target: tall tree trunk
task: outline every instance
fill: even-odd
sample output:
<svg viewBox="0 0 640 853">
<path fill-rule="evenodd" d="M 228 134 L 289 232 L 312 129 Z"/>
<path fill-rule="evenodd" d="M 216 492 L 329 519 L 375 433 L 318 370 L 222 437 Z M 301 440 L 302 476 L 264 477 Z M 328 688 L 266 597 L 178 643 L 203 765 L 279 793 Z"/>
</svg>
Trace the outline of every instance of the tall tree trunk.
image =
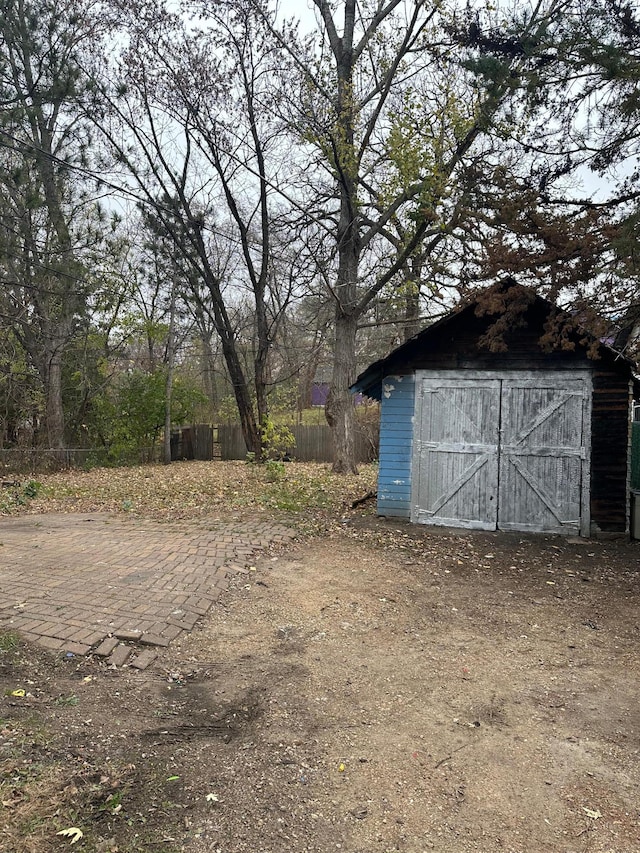
<svg viewBox="0 0 640 853">
<path fill-rule="evenodd" d="M 337 473 L 358 473 L 355 458 L 355 413 L 349 387 L 355 379 L 356 367 L 356 337 L 358 313 L 358 277 L 361 251 L 360 236 L 360 216 L 358 210 L 358 161 L 354 142 L 357 117 L 353 89 L 353 42 L 356 5 L 355 0 L 346 0 L 344 14 L 344 30 L 342 38 L 335 37 L 332 44 L 338 76 L 336 115 L 340 145 L 336 153 L 336 169 L 340 202 L 340 214 L 337 226 L 338 268 L 336 287 L 336 314 L 335 345 L 332 380 L 325 412 L 327 421 L 332 429 L 335 455 L 333 469 Z M 328 4 L 323 0 L 319 8 L 326 21 L 332 20 Z"/>
<path fill-rule="evenodd" d="M 254 360 L 256 403 L 258 426 L 260 433 L 260 452 L 256 456 L 256 460 L 262 460 L 265 455 L 265 449 L 262 429 L 265 425 L 268 417 L 267 384 L 269 378 L 268 373 L 268 359 L 270 348 L 269 332 L 264 303 L 264 291 L 256 288 L 257 351 Z"/>
<path fill-rule="evenodd" d="M 348 389 L 356 377 L 356 362 L 355 358 L 356 342 L 357 317 L 339 312 L 336 317 L 334 358 L 332 380 L 325 410 L 326 418 L 332 430 L 335 454 L 333 468 L 336 473 L 358 473 L 355 458 L 355 415 L 353 398 Z"/>
<path fill-rule="evenodd" d="M 59 352 L 55 351 L 46 358 L 43 367 L 43 381 L 46 404 L 45 412 L 47 441 L 49 448 L 58 451 L 63 451 L 65 447 L 64 434 L 64 422 L 62 388 L 62 358 Z"/>
<path fill-rule="evenodd" d="M 261 435 L 254 411 L 248 385 L 241 362 L 234 331 L 220 288 L 220 281 L 210 265 L 206 247 L 202 238 L 201 227 L 198 227 L 195 235 L 198 255 L 203 267 L 204 281 L 207 287 L 211 304 L 206 310 L 212 320 L 222 347 L 222 353 L 230 378 L 238 410 L 243 436 L 248 452 L 253 453 L 256 459 L 261 458 L 262 446 Z M 203 312 L 205 307 L 199 295 L 194 292 Z M 187 250 L 186 257 L 190 258 Z"/>
<path fill-rule="evenodd" d="M 409 260 L 409 269 L 403 283 L 404 291 L 404 307 L 403 338 L 406 342 L 419 331 L 420 301 L 420 280 L 422 273 L 423 262 L 421 257 L 416 257 Z"/>
<path fill-rule="evenodd" d="M 215 278 L 211 277 L 208 282 L 211 299 L 210 313 L 222 347 L 222 355 L 227 368 L 238 410 L 243 436 L 248 452 L 253 453 L 256 459 L 261 458 L 261 436 L 249 390 L 249 385 L 245 377 L 232 326 L 225 307 Z"/>
<path fill-rule="evenodd" d="M 172 397 L 173 375 L 173 365 L 168 365 L 167 370 L 165 397 L 165 416 L 164 431 L 163 454 L 163 460 L 165 465 L 170 464 L 172 460 L 171 453 L 171 407 Z"/>
<path fill-rule="evenodd" d="M 248 452 L 253 453 L 256 459 L 260 459 L 262 446 L 260 431 L 257 423 L 248 389 L 238 354 L 230 339 L 221 335 L 221 342 L 224 356 L 232 385 L 240 419 L 243 436 Z"/>
<path fill-rule="evenodd" d="M 202 370 L 204 389 L 212 410 L 216 414 L 218 403 L 218 396 L 215 375 L 215 358 L 210 336 L 201 330 L 200 334 L 202 351 Z"/>
<path fill-rule="evenodd" d="M 164 465 L 171 464 L 171 411 L 175 353 L 175 281 L 171 289 L 170 314 L 166 356 L 167 370 L 165 392 L 165 413 L 164 436 Z"/>
</svg>

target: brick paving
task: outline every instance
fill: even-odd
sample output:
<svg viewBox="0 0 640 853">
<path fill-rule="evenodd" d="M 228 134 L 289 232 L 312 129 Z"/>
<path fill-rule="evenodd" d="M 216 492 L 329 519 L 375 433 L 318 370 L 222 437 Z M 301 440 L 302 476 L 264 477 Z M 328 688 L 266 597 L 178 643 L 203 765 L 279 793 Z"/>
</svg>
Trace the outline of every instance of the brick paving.
<svg viewBox="0 0 640 853">
<path fill-rule="evenodd" d="M 94 653 L 119 666 L 129 661 L 140 669 L 152 662 L 158 651 L 190 629 L 209 611 L 234 572 L 244 572 L 257 555 L 270 547 L 288 543 L 294 537 L 290 529 L 267 522 L 213 521 L 174 525 L 99 514 L 50 514 L 0 519 L 0 629 L 16 630 L 25 638 L 49 649 L 81 655 Z"/>
</svg>

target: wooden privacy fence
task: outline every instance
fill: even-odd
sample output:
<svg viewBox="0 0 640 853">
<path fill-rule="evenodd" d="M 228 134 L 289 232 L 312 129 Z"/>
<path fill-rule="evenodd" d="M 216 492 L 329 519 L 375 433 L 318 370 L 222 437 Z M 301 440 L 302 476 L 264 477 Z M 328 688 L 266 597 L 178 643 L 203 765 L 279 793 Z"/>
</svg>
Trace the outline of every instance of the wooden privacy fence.
<svg viewBox="0 0 640 853">
<path fill-rule="evenodd" d="M 108 457 L 104 449 L 76 448 L 60 450 L 26 448 L 0 449 L 0 470 L 16 472 L 33 472 L 82 467 L 88 468 L 103 464 L 135 464 L 161 461 L 163 446 L 157 445 L 152 448 L 144 448 L 120 460 Z M 171 460 L 195 459 L 200 460 L 245 460 L 247 452 L 240 426 L 230 425 L 216 427 L 208 424 L 200 424 L 171 431 Z M 297 461 L 333 462 L 334 457 L 331 433 L 328 425 L 290 426 L 296 445 L 289 455 Z M 378 431 L 372 427 L 356 432 L 356 461 L 361 464 L 378 459 Z"/>
<path fill-rule="evenodd" d="M 334 451 L 331 431 L 328 425 L 289 426 L 295 440 L 295 447 L 290 453 L 291 458 L 300 461 L 334 462 Z M 236 425 L 226 425 L 217 427 L 218 438 L 221 460 L 238 460 L 246 458 L 247 450 L 242 434 L 241 427 Z M 372 435 L 359 430 L 356 434 L 356 461 L 360 463 L 369 462 L 377 459 L 378 451 L 378 437 L 377 432 Z"/>
<path fill-rule="evenodd" d="M 214 443 L 215 439 L 213 426 L 206 424 L 199 424 L 172 432 L 170 441 L 172 461 L 184 459 L 191 460 L 211 460 L 216 456 Z"/>
</svg>

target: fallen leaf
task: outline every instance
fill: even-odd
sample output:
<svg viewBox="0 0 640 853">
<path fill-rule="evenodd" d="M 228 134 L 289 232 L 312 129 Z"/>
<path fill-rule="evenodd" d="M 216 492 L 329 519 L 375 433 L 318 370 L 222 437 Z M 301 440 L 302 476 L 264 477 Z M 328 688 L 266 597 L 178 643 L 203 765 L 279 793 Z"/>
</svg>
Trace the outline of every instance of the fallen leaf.
<svg viewBox="0 0 640 853">
<path fill-rule="evenodd" d="M 69 838 L 71 839 L 71 845 L 75 844 L 79 840 L 83 838 L 84 834 L 82 830 L 76 827 L 70 827 L 56 833 L 57 835 Z"/>
<path fill-rule="evenodd" d="M 216 793 L 207 793 L 206 798 L 207 802 L 219 802 L 219 799 Z"/>
<path fill-rule="evenodd" d="M 602 817 L 601 811 L 597 810 L 593 810 L 586 807 L 582 807 L 582 809 L 588 817 L 592 818 L 592 819 L 596 820 Z"/>
</svg>

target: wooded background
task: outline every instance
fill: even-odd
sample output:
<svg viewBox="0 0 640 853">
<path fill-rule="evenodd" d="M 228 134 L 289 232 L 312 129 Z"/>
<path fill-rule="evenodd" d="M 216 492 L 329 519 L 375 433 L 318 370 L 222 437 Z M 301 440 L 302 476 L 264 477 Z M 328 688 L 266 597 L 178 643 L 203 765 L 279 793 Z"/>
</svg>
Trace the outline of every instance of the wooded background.
<svg viewBox="0 0 640 853">
<path fill-rule="evenodd" d="M 313 383 L 328 386 L 326 414 L 335 471 L 356 468 L 357 414 L 348 389 L 360 369 L 448 310 L 461 298 L 509 273 L 569 311 L 545 330 L 545 346 L 568 346 L 570 326 L 581 325 L 633 356 L 638 312 L 640 18 L 635 4 L 621 0 L 548 0 L 491 4 L 397 0 L 314 0 L 303 24 L 285 17 L 270 0 L 230 0 L 182 6 L 147 0 L 0 0 L 0 447 L 46 451 L 63 464 L 74 447 L 107 463 L 136 458 L 149 447 L 171 460 L 170 431 L 188 423 L 236 423 L 256 459 L 272 454 L 280 425 L 310 424 Z M 518 324 L 520 306 L 489 302 L 483 310 L 504 312 L 503 323 Z M 500 323 L 482 344 L 494 351 L 502 346 Z"/>
</svg>

